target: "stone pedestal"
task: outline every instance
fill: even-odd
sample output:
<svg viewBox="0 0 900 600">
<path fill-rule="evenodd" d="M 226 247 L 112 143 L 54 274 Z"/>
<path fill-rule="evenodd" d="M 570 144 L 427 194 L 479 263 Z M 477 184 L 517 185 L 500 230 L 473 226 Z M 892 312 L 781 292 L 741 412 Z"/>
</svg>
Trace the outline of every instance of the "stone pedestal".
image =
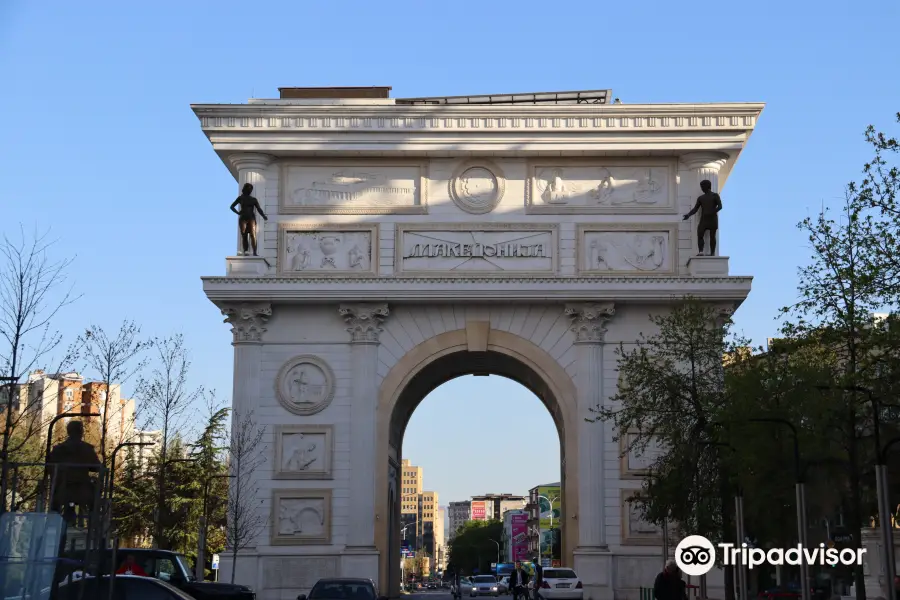
<svg viewBox="0 0 900 600">
<path fill-rule="evenodd" d="M 884 561 L 883 554 L 884 550 L 879 529 L 875 528 L 862 528 L 861 533 L 861 546 L 865 549 L 864 562 L 864 580 L 867 598 L 889 598 L 888 585 L 892 584 L 885 576 L 883 565 Z M 895 557 L 900 556 L 900 529 L 894 528 L 893 537 L 895 552 Z M 900 571 L 895 564 L 895 570 Z"/>
<path fill-rule="evenodd" d="M 704 276 L 720 276 L 724 277 L 729 275 L 729 257 L 725 256 L 693 256 L 688 261 L 688 269 L 691 276 L 703 277 Z"/>
<path fill-rule="evenodd" d="M 226 268 L 227 276 L 232 277 L 256 277 L 268 275 L 270 264 L 265 258 L 258 256 L 234 256 L 226 258 Z"/>
</svg>

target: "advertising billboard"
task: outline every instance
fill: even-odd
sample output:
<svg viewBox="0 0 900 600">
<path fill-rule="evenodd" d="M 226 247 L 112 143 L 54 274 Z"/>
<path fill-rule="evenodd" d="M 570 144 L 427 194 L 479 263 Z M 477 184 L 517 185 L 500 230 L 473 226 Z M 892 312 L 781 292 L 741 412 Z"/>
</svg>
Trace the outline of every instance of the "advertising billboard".
<svg viewBox="0 0 900 600">
<path fill-rule="evenodd" d="M 524 512 L 520 514 L 516 514 L 511 517 L 511 527 L 510 538 L 512 546 L 512 558 L 514 562 L 523 561 L 530 559 L 528 555 L 528 542 L 527 525 L 528 515 Z"/>
<path fill-rule="evenodd" d="M 537 500 L 540 508 L 539 528 L 540 532 L 540 554 L 543 563 L 544 559 L 549 563 L 545 566 L 550 566 L 551 560 L 559 554 L 559 546 L 561 537 L 559 529 L 563 523 L 561 510 L 562 506 L 560 486 L 539 486 L 538 491 L 538 496 Z"/>
<path fill-rule="evenodd" d="M 471 520 L 486 520 L 486 503 L 483 501 L 472 501 L 471 504 Z"/>
</svg>

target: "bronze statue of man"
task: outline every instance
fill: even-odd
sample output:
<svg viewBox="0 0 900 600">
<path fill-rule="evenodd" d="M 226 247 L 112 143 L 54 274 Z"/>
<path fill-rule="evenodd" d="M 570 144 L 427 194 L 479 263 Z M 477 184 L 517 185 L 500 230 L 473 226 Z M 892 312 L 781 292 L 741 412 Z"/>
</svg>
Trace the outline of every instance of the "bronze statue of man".
<svg viewBox="0 0 900 600">
<path fill-rule="evenodd" d="M 257 199 L 251 195 L 253 188 L 253 184 L 245 183 L 242 189 L 242 194 L 230 205 L 230 210 L 239 216 L 239 230 L 242 238 L 243 252 L 244 256 L 249 255 L 249 248 L 252 244 L 253 256 L 258 256 L 257 249 L 257 224 L 255 214 L 257 212 L 267 221 L 268 219 L 261 207 Z"/>
<path fill-rule="evenodd" d="M 711 191 L 712 186 L 710 180 L 702 180 L 699 185 L 704 193 L 698 197 L 694 208 L 684 216 L 682 220 L 687 220 L 700 210 L 700 217 L 697 229 L 699 256 L 704 256 L 705 234 L 708 230 L 710 237 L 710 256 L 715 255 L 716 241 L 718 226 L 718 213 L 722 208 L 722 203 L 720 195 Z"/>
<path fill-rule="evenodd" d="M 92 510 L 94 502 L 95 482 L 91 477 L 92 465 L 99 467 L 101 463 L 93 446 L 83 440 L 84 428 L 82 421 L 72 420 L 66 426 L 68 438 L 53 448 L 47 459 L 47 471 L 52 479 L 54 471 L 50 466 L 58 463 L 51 501 L 52 510 L 62 513 L 67 523 L 75 522 L 75 506 L 81 507 L 82 511 Z"/>
</svg>

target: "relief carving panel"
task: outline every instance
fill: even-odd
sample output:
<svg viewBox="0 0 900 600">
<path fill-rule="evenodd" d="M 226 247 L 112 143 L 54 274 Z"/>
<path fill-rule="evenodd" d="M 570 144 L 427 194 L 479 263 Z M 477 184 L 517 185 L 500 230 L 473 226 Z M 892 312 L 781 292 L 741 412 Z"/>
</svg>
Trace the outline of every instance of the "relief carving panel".
<svg viewBox="0 0 900 600">
<path fill-rule="evenodd" d="M 638 274 L 660 273 L 669 274 L 675 270 L 675 251 L 674 244 L 676 237 L 674 227 L 664 226 L 624 225 L 619 228 L 579 226 L 579 270 L 585 274 L 633 273 Z"/>
<path fill-rule="evenodd" d="M 425 213 L 424 195 L 425 165 L 420 163 L 398 164 L 371 162 L 373 163 L 285 164 L 282 168 L 281 213 L 286 214 L 358 214 Z"/>
<path fill-rule="evenodd" d="M 653 545 L 661 543 L 662 537 L 662 528 L 652 523 L 647 522 L 643 517 L 640 505 L 636 502 L 630 500 L 639 490 L 621 490 L 622 516 L 622 545 Z"/>
<path fill-rule="evenodd" d="M 272 522 L 272 545 L 329 544 L 331 536 L 331 490 L 273 490 L 273 502 L 274 518 Z"/>
<path fill-rule="evenodd" d="M 506 273 L 520 275 L 524 273 L 551 274 L 556 271 L 556 251 L 557 239 L 555 226 L 544 226 L 538 229 L 533 226 L 469 224 L 447 224 L 433 227 L 399 227 L 396 262 L 398 272 L 409 273 L 432 273 L 468 275 L 482 273 L 494 275 Z"/>
<path fill-rule="evenodd" d="M 377 239 L 377 226 L 373 225 L 314 226 L 281 224 L 279 271 L 281 275 L 308 274 L 312 276 L 335 274 L 345 275 L 350 273 L 373 274 L 376 265 Z"/>
<path fill-rule="evenodd" d="M 629 433 L 620 437 L 621 468 L 620 472 L 622 479 L 641 479 L 646 476 L 653 464 L 664 452 L 663 448 L 656 440 L 652 441 L 643 449 L 633 447 L 633 443 L 637 438 L 637 433 Z"/>
<path fill-rule="evenodd" d="M 276 442 L 276 454 L 274 479 L 332 479 L 333 427 L 326 425 L 280 425 L 275 428 Z"/>
<path fill-rule="evenodd" d="M 503 196 L 505 188 L 505 179 L 501 170 L 494 164 L 483 161 L 482 162 L 464 163 L 455 173 L 449 183 L 449 191 L 452 199 L 459 208 L 471 214 L 484 214 L 492 211 L 499 203 Z"/>
<path fill-rule="evenodd" d="M 280 403 L 289 411 L 298 415 L 311 415 L 322 411 L 329 405 L 334 396 L 335 390 L 335 377 L 330 367 L 320 358 L 310 355 L 303 355 L 292 358 L 283 365 L 276 379 L 276 395 Z"/>
<path fill-rule="evenodd" d="M 553 165 L 535 164 L 530 166 L 530 180 L 527 186 L 527 203 L 529 212 L 558 213 L 611 213 L 672 212 L 674 208 L 674 168 L 667 165 L 605 165 L 593 163 L 578 163 L 567 165 Z"/>
<path fill-rule="evenodd" d="M 311 589 L 319 579 L 338 577 L 340 573 L 339 557 L 263 557 L 263 579 L 266 589 L 287 589 L 294 590 L 298 589 L 307 590 Z"/>
</svg>

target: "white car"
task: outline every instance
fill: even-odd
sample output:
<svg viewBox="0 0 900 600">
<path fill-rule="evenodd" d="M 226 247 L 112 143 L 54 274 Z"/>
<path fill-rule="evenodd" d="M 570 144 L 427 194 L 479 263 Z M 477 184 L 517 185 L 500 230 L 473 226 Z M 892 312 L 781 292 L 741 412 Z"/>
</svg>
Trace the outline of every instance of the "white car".
<svg viewBox="0 0 900 600">
<path fill-rule="evenodd" d="M 499 592 L 502 594 L 510 594 L 509 583 L 509 576 L 505 576 L 500 579 L 498 584 Z"/>
<path fill-rule="evenodd" d="M 494 576 L 490 575 L 478 575 L 472 578 L 472 585 L 470 589 L 470 597 L 481 596 L 492 596 L 496 597 L 500 595 L 498 582 Z"/>
<path fill-rule="evenodd" d="M 545 600 L 581 600 L 583 597 L 583 586 L 581 581 L 572 569 L 556 567 L 554 568 L 545 567 L 543 570 L 543 579 L 541 587 L 537 591 L 538 595 Z"/>
</svg>

